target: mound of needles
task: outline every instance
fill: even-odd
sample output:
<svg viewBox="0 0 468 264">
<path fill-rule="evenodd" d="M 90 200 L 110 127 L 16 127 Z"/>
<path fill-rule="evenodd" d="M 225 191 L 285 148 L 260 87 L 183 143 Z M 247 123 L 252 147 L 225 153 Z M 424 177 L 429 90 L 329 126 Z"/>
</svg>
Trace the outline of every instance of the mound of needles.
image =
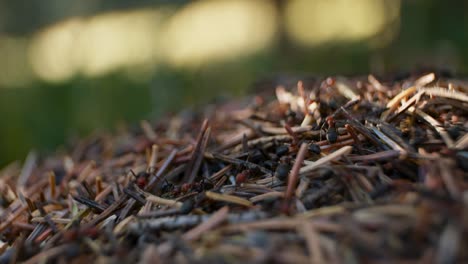
<svg viewBox="0 0 468 264">
<path fill-rule="evenodd" d="M 90 263 L 132 262 L 149 263 L 301 263 L 468 263 L 468 219 L 468 83 L 453 79 L 438 79 L 433 73 L 397 81 L 381 82 L 371 75 L 366 78 L 329 78 L 275 87 L 244 99 L 211 105 L 195 113 L 185 112 L 163 118 L 155 122 L 142 121 L 139 126 L 120 130 L 113 134 L 92 135 L 51 156 L 42 156 L 31 151 L 23 164 L 15 162 L 0 170 L 0 263 Z"/>
</svg>

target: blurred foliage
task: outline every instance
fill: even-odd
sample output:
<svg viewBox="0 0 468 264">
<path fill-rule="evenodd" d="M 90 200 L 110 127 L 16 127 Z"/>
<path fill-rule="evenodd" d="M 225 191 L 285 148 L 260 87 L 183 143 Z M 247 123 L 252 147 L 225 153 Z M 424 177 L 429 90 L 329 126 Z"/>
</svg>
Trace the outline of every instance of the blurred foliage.
<svg viewBox="0 0 468 264">
<path fill-rule="evenodd" d="M 25 52 L 30 40 L 47 29 L 69 19 L 98 17 L 102 14 L 118 11 L 117 17 L 131 10 L 170 10 L 163 17 L 171 18 L 200 1 L 152 1 L 148 0 L 130 1 L 65 1 L 43 0 L 28 1 L 28 6 L 19 1 L 0 0 L 0 61 L 0 77 L 13 79 L 12 85 L 0 82 L 0 117 L 2 121 L 0 132 L 0 165 L 23 158 L 29 149 L 51 150 L 65 142 L 72 135 L 86 135 L 97 129 L 114 129 L 118 122 L 134 123 L 139 120 L 153 118 L 169 111 L 178 111 L 183 107 L 205 103 L 218 96 L 238 96 L 243 94 L 257 81 L 263 79 L 275 79 L 276 75 L 302 76 L 336 74 L 365 74 L 369 72 L 381 74 L 411 70 L 420 67 L 433 67 L 466 74 L 468 69 L 468 36 L 465 31 L 468 25 L 468 19 L 465 15 L 468 5 L 465 1 L 436 1 L 408 0 L 398 4 L 398 19 L 382 27 L 380 33 L 351 40 L 337 28 L 334 36 L 329 34 L 326 42 L 320 43 L 312 36 L 314 44 L 298 41 L 287 30 L 287 1 L 263 1 L 275 8 L 270 23 L 277 23 L 274 37 L 266 36 L 261 41 L 269 40 L 268 44 L 245 52 L 233 53 L 224 57 L 220 55 L 207 61 L 199 62 L 194 66 L 178 65 L 156 60 L 150 65 L 136 66 L 132 64 L 92 76 L 78 71 L 66 79 L 54 82 L 39 78 L 31 73 L 22 75 L 14 69 L 31 71 Z M 332 20 L 347 19 L 351 21 L 355 18 L 351 5 L 345 19 L 342 13 L 334 14 L 332 10 L 323 10 Z M 237 33 L 245 39 L 232 49 L 247 49 L 253 34 L 242 36 L 242 30 Z M 306 17 L 300 29 L 307 31 L 313 28 Z M 360 22 L 373 21 L 381 14 L 369 14 L 369 18 Z M 214 42 L 218 36 L 211 33 L 209 42 Z M 90 24 L 93 20 L 83 20 L 80 25 Z M 211 4 L 217 1 L 202 1 Z M 348 10 L 341 8 L 340 13 Z"/>
</svg>

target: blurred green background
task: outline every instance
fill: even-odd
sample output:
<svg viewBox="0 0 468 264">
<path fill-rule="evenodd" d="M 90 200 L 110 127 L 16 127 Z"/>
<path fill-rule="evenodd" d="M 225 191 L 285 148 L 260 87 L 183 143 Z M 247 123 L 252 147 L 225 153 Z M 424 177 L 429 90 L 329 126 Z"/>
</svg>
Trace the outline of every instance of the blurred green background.
<svg viewBox="0 0 468 264">
<path fill-rule="evenodd" d="M 142 119 L 153 118 L 166 112 L 209 101 L 218 96 L 236 96 L 244 94 L 257 81 L 287 75 L 295 76 L 337 74 L 381 74 L 430 67 L 466 74 L 468 67 L 467 1 L 379 0 L 324 0 L 262 1 L 240 0 L 194 1 L 118 0 L 114 1 L 52 0 L 9 1 L 0 0 L 0 165 L 23 158 L 30 149 L 51 150 L 64 143 L 72 135 L 85 136 L 95 129 L 114 129 L 119 122 L 134 123 Z"/>
</svg>

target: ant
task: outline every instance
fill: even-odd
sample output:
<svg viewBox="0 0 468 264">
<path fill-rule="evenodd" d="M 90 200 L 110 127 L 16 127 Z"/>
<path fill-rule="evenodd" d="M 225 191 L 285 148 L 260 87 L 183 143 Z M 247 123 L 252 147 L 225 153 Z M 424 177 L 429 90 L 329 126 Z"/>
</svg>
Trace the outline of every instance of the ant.
<svg viewBox="0 0 468 264">
<path fill-rule="evenodd" d="M 135 178 L 135 183 L 140 189 L 144 189 L 145 187 L 148 183 L 148 179 L 150 175 L 150 174 L 145 171 L 140 172 L 137 174 L 132 170 L 129 171 L 133 174 L 133 175 Z"/>
<path fill-rule="evenodd" d="M 336 123 L 334 116 L 336 114 L 334 114 L 327 117 L 326 117 L 325 121 L 320 128 L 322 130 L 326 123 L 328 125 L 328 129 L 326 134 L 326 138 L 329 142 L 330 143 L 334 143 L 336 142 L 338 138 L 338 134 L 335 125 L 335 121 Z"/>
</svg>

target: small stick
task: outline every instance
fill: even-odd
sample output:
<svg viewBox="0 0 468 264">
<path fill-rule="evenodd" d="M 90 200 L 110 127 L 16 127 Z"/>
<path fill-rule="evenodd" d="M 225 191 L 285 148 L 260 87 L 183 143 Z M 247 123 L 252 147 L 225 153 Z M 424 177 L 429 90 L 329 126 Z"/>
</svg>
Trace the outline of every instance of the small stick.
<svg viewBox="0 0 468 264">
<path fill-rule="evenodd" d="M 109 193 L 113 192 L 113 185 L 109 184 L 111 185 L 109 185 L 103 190 L 97 194 L 94 200 L 96 201 L 100 201 L 104 199 Z"/>
<path fill-rule="evenodd" d="M 301 178 L 298 186 L 295 193 L 296 197 L 301 198 L 309 186 L 309 180 L 305 178 Z"/>
<path fill-rule="evenodd" d="M 127 187 L 123 189 L 123 192 L 133 199 L 138 202 L 142 205 L 144 205 L 146 202 L 145 198 L 136 191 L 135 191 L 130 188 Z"/>
<path fill-rule="evenodd" d="M 217 201 L 221 201 L 235 204 L 240 205 L 247 207 L 252 207 L 253 205 L 251 201 L 241 198 L 237 196 L 226 194 L 221 194 L 210 191 L 207 191 L 205 194 L 207 198 Z"/>
<path fill-rule="evenodd" d="M 254 131 L 250 130 L 246 131 L 248 132 L 244 132 L 235 136 L 223 144 L 219 147 L 215 149 L 216 152 L 220 152 L 224 150 L 228 149 L 234 146 L 239 145 L 242 141 L 245 133 L 248 139 L 250 139 L 254 138 L 256 135 L 256 133 Z"/>
<path fill-rule="evenodd" d="M 91 160 L 85 167 L 81 172 L 78 177 L 78 181 L 81 182 L 85 181 L 87 178 L 96 167 L 96 162 L 93 160 Z"/>
<path fill-rule="evenodd" d="M 208 127 L 202 139 L 201 145 L 197 153 L 194 165 L 193 166 L 191 174 L 188 183 L 193 183 L 194 182 L 198 172 L 200 169 L 201 164 L 203 160 L 207 145 L 210 137 L 211 131 L 211 127 Z"/>
<path fill-rule="evenodd" d="M 293 138 L 289 135 L 276 135 L 274 136 L 266 136 L 250 140 L 247 142 L 247 146 L 250 148 L 257 145 L 264 145 L 275 141 L 278 142 L 290 142 Z M 237 145 L 231 150 L 231 154 L 232 153 L 240 152 L 242 149 L 242 145 Z"/>
<path fill-rule="evenodd" d="M 232 165 L 230 164 L 226 166 L 217 172 L 213 174 L 213 175 L 209 177 L 209 180 L 214 181 L 218 180 L 221 177 L 232 168 Z"/>
<path fill-rule="evenodd" d="M 415 152 L 414 148 L 410 145 L 406 143 L 404 139 L 400 137 L 400 135 L 396 133 L 394 129 L 391 125 L 387 123 L 381 122 L 377 119 L 377 128 L 383 133 L 394 141 L 400 146 L 404 148 L 406 151 L 411 152 Z"/>
<path fill-rule="evenodd" d="M 32 200 L 26 197 L 24 197 L 24 201 L 25 200 L 29 210 L 31 213 L 35 211 L 37 209 L 35 204 L 31 201 Z M 20 197 L 22 196 L 21 194 Z"/>
<path fill-rule="evenodd" d="M 150 158 L 149 163 L 148 161 L 147 173 L 152 174 L 153 174 L 155 170 L 155 166 L 158 158 L 158 154 L 159 148 L 156 144 L 153 144 Z"/>
<path fill-rule="evenodd" d="M 145 191 L 148 191 L 154 188 L 156 185 L 161 179 L 162 175 L 167 169 L 176 156 L 177 152 L 177 149 L 173 149 L 162 165 L 154 176 L 152 176 L 149 182 L 145 188 Z"/>
<path fill-rule="evenodd" d="M 113 231 L 114 234 L 119 234 L 123 232 L 124 232 L 124 228 L 128 226 L 130 223 L 135 221 L 136 220 L 135 216 L 131 215 L 120 222 L 116 225 Z"/>
<path fill-rule="evenodd" d="M 1 224 L 0 222 L 0 232 L 1 232 L 11 225 L 11 223 L 23 213 L 25 212 L 28 207 L 27 205 L 23 205 L 18 209 L 4 221 L 3 220 Z"/>
<path fill-rule="evenodd" d="M 178 150 L 174 149 L 172 151 L 166 159 L 155 175 L 151 178 L 149 182 L 145 187 L 144 191 L 149 191 L 153 189 L 162 178 L 162 176 L 176 156 Z M 124 208 L 119 216 L 118 221 L 121 221 L 126 218 L 127 214 L 128 214 L 135 204 L 138 199 L 141 204 L 145 204 L 144 200 L 137 197 L 132 197 L 128 202 Z M 127 190 L 127 195 L 129 194 Z"/>
<path fill-rule="evenodd" d="M 396 150 L 386 150 L 388 151 L 383 151 L 372 154 L 364 155 L 360 155 L 350 156 L 348 157 L 350 161 L 370 161 L 387 160 L 401 156 L 400 155 L 400 151 Z"/>
<path fill-rule="evenodd" d="M 272 127 L 264 126 L 266 127 L 261 127 L 261 131 L 268 134 L 288 134 L 288 132 L 285 127 Z M 291 130 L 295 133 L 299 133 L 308 132 L 315 136 L 319 136 L 321 132 L 322 131 L 312 131 L 312 126 L 294 126 L 296 127 L 291 127 Z"/>
<path fill-rule="evenodd" d="M 300 126 L 302 127 L 309 126 L 309 125 L 313 120 L 313 116 L 311 114 L 307 113 L 304 118 L 303 121 L 302 121 Z"/>
<path fill-rule="evenodd" d="M 350 137 L 352 136 L 340 136 L 337 142 L 332 144 L 329 144 L 328 140 L 327 140 L 316 142 L 317 145 L 319 145 L 322 152 L 328 151 L 329 153 L 331 149 L 333 149 L 340 148 L 344 146 L 351 146 L 354 142 L 354 140 Z M 361 134 L 362 139 L 358 137 L 361 140 L 363 140 L 363 136 Z"/>
<path fill-rule="evenodd" d="M 439 87 L 425 88 L 425 87 L 418 90 L 423 91 L 427 94 L 433 96 L 442 97 L 460 101 L 467 103 L 468 103 L 468 95 L 464 93 L 453 90 L 449 90 L 445 88 Z"/>
<path fill-rule="evenodd" d="M 34 230 L 35 226 L 31 224 L 23 222 L 14 222 L 13 221 L 12 226 L 17 227 L 21 229 L 27 230 L 31 231 Z M 1 247 L 0 246 L 0 256 L 2 253 Z"/>
<path fill-rule="evenodd" d="M 250 169 L 254 169 L 257 168 L 262 172 L 269 175 L 273 175 L 273 173 L 269 170 L 265 168 L 264 167 L 251 162 L 245 161 L 238 159 L 232 158 L 221 154 L 213 153 L 212 156 L 213 158 L 221 160 L 225 162 L 231 163 L 240 166 L 244 166 Z"/>
<path fill-rule="evenodd" d="M 408 152 L 400 146 L 394 141 L 387 136 L 382 132 L 376 128 L 375 127 L 371 127 L 371 128 L 375 135 L 376 135 L 389 146 L 393 149 L 397 151 L 399 151 L 400 155 L 399 154 L 400 159 L 404 159 L 408 156 Z"/>
<path fill-rule="evenodd" d="M 431 73 L 424 75 L 418 78 L 414 83 L 415 86 L 417 87 L 421 87 L 426 85 L 434 81 L 435 79 L 435 75 L 434 73 Z"/>
<path fill-rule="evenodd" d="M 343 95 L 345 97 L 351 100 L 355 100 L 355 99 L 359 98 L 359 94 L 356 93 L 348 84 L 343 81 L 336 81 L 335 84 L 336 88 L 337 88 L 339 93 Z"/>
<path fill-rule="evenodd" d="M 293 139 L 292 143 L 294 146 L 298 146 L 297 145 L 299 141 L 299 140 L 296 134 L 288 124 L 284 124 L 286 125 L 284 127 L 287 132 L 292 138 Z"/>
<path fill-rule="evenodd" d="M 340 108 L 344 115 L 349 119 L 348 122 L 352 127 L 352 128 L 360 133 L 373 143 L 374 145 L 378 146 L 379 144 L 378 140 L 369 130 L 366 126 L 362 124 L 350 113 L 343 107 Z"/>
<path fill-rule="evenodd" d="M 305 166 L 300 169 L 299 173 L 301 176 L 327 163 L 338 159 L 345 155 L 349 154 L 352 150 L 352 146 L 345 146 L 340 149 L 318 160 L 311 164 Z"/>
<path fill-rule="evenodd" d="M 342 206 L 336 205 L 335 206 L 331 206 L 314 209 L 305 212 L 296 217 L 301 218 L 310 218 L 326 216 L 339 214 L 343 214 L 347 212 L 346 208 Z"/>
<path fill-rule="evenodd" d="M 51 217 L 50 220 L 55 223 L 58 224 L 68 224 L 72 222 L 72 219 L 67 218 Z M 31 219 L 31 222 L 38 223 L 48 222 L 47 221 L 45 217 L 35 217 Z"/>
<path fill-rule="evenodd" d="M 306 95 L 303 83 L 304 82 L 300 80 L 299 82 L 298 80 L 297 87 L 299 96 L 303 99 L 303 112 L 305 116 L 305 117 L 301 125 L 302 126 L 304 126 L 308 124 L 311 120 L 311 116 L 309 115 L 309 111 L 308 107 L 310 103 L 310 100 L 308 96 Z"/>
<path fill-rule="evenodd" d="M 146 199 L 146 202 L 144 206 L 138 211 L 137 215 L 139 215 L 146 214 L 150 212 L 152 208 L 152 203 Z"/>
<path fill-rule="evenodd" d="M 275 198 L 283 198 L 284 196 L 284 192 L 271 191 L 266 193 L 254 196 L 249 199 L 252 203 L 256 203 L 261 201 L 270 199 Z"/>
<path fill-rule="evenodd" d="M 153 195 L 148 193 L 146 193 L 146 200 L 153 203 L 157 204 L 162 205 L 179 208 L 182 206 L 182 202 L 179 202 L 174 200 L 162 198 L 158 196 Z"/>
<path fill-rule="evenodd" d="M 325 263 L 320 245 L 320 242 L 318 238 L 319 236 L 317 232 L 315 230 L 314 224 L 310 222 L 306 221 L 304 221 L 302 225 L 298 228 L 298 232 L 302 232 L 304 236 L 306 241 L 310 257 L 310 263 Z"/>
<path fill-rule="evenodd" d="M 49 178 L 50 194 L 50 195 L 53 200 L 56 196 L 56 180 L 55 173 L 52 171 L 50 171 L 49 174 Z"/>
<path fill-rule="evenodd" d="M 365 190 L 367 192 L 371 192 L 375 189 L 374 188 L 372 184 L 365 176 L 361 174 L 357 174 L 356 177 L 356 179 L 359 183 Z"/>
<path fill-rule="evenodd" d="M 287 189 L 285 195 L 285 203 L 289 203 L 292 198 L 294 194 L 298 180 L 299 172 L 304 160 L 306 152 L 307 152 L 307 143 L 302 143 L 299 150 L 294 164 L 292 169 L 291 170 L 288 178 L 288 182 Z"/>
<path fill-rule="evenodd" d="M 413 86 L 402 91 L 391 99 L 386 105 L 389 109 L 388 111 L 392 112 L 396 109 L 403 98 L 407 97 L 411 95 L 418 90 L 417 89 L 417 88 Z"/>
<path fill-rule="evenodd" d="M 102 212 L 106 210 L 106 208 L 100 204 L 93 200 L 83 197 L 75 197 L 74 195 L 73 199 L 78 202 L 82 204 L 87 206 L 88 207 L 100 211 L 98 212 Z"/>
<path fill-rule="evenodd" d="M 123 194 L 112 204 L 108 207 L 100 214 L 85 225 L 85 229 L 87 227 L 93 227 L 95 226 L 115 212 L 115 210 L 116 210 L 121 207 L 124 202 L 128 200 L 128 198 L 126 194 Z"/>
<path fill-rule="evenodd" d="M 34 239 L 34 242 L 37 243 L 41 243 L 43 241 L 53 233 L 53 229 L 52 228 L 48 228 L 44 231 Z"/>
<path fill-rule="evenodd" d="M 419 101 L 421 97 L 424 93 L 424 91 L 420 91 L 413 96 L 400 107 L 397 112 L 396 112 L 392 115 L 390 115 L 391 112 L 389 111 L 385 113 L 387 115 L 382 115 L 381 119 L 389 122 L 393 121 L 397 117 Z"/>
<path fill-rule="evenodd" d="M 103 190 L 102 183 L 102 178 L 101 176 L 97 176 L 96 179 L 95 183 L 96 191 L 96 195 L 95 199 L 96 201 L 98 200 L 97 197 Z"/>
</svg>

